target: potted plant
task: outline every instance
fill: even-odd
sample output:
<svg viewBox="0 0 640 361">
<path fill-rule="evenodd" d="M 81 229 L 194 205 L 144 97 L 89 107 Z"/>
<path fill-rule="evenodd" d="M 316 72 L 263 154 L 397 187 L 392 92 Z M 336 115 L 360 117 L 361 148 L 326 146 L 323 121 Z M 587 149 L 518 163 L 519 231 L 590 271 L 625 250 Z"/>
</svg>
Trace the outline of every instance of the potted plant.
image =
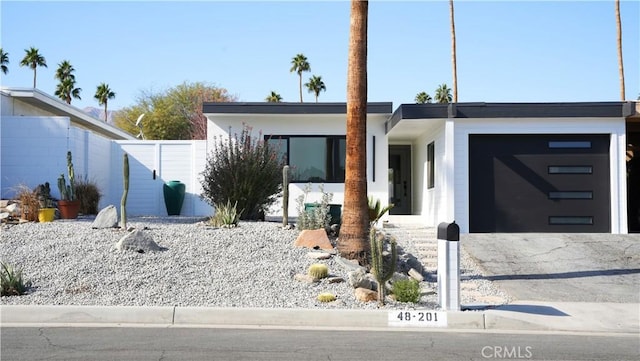
<svg viewBox="0 0 640 361">
<path fill-rule="evenodd" d="M 67 151 L 67 165 L 68 171 L 69 183 L 67 186 L 64 174 L 61 174 L 58 180 L 58 186 L 60 193 L 60 199 L 58 202 L 58 207 L 62 219 L 75 219 L 78 215 L 80 204 L 76 197 L 75 184 L 75 179 L 71 152 Z"/>
<path fill-rule="evenodd" d="M 55 216 L 55 210 L 56 210 L 53 206 L 53 202 L 52 198 L 50 194 L 50 185 L 47 181 L 45 184 L 41 184 L 36 187 L 36 192 L 38 199 L 39 204 L 38 217 L 39 222 L 50 222 L 54 220 Z"/>
</svg>

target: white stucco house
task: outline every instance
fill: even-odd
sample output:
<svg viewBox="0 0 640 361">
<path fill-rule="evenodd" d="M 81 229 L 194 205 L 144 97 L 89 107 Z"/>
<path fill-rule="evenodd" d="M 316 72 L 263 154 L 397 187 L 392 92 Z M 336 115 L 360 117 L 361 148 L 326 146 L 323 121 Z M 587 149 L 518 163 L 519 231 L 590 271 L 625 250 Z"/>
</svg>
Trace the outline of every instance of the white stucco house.
<svg viewBox="0 0 640 361">
<path fill-rule="evenodd" d="M 429 226 L 456 220 L 462 232 L 585 232 L 622 233 L 639 231 L 640 185 L 640 156 L 633 155 L 640 143 L 640 110 L 637 102 L 523 103 L 402 104 L 394 110 L 390 101 L 368 104 L 366 157 L 369 194 L 385 203 L 395 203 L 389 218 L 395 220 L 407 219 Z M 122 192 L 122 156 L 129 153 L 131 178 L 127 210 L 130 215 L 166 215 L 162 194 L 163 183 L 177 179 L 186 184 L 187 195 L 181 213 L 187 216 L 209 216 L 214 210 L 199 197 L 202 190 L 200 179 L 215 137 L 238 134 L 246 123 L 277 147 L 292 168 L 289 215 L 295 217 L 297 213 L 295 200 L 309 182 L 314 186 L 308 201 L 319 200 L 319 184 L 334 195 L 332 203 L 342 204 L 343 200 L 346 136 L 346 103 L 204 103 L 203 111 L 208 120 L 208 139 L 200 141 L 143 141 L 36 89 L 0 88 L 0 198 L 10 197 L 17 184 L 33 187 L 48 180 L 53 186 L 58 176 L 66 170 L 66 151 L 72 150 L 76 174 L 86 176 L 97 182 L 103 194 L 100 207 L 119 203 Z M 282 212 L 280 204 L 275 204 L 268 215 L 279 216 Z M 58 196 L 54 185 L 53 195 Z"/>
</svg>

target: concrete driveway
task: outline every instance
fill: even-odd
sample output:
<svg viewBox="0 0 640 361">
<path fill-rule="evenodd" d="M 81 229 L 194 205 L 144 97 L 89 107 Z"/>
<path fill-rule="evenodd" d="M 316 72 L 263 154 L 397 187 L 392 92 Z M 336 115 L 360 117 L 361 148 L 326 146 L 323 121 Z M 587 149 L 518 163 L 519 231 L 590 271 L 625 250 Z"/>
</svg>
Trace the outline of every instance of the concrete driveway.
<svg viewBox="0 0 640 361">
<path fill-rule="evenodd" d="M 607 302 L 640 303 L 640 234 L 621 235 L 603 234 L 547 234 L 539 233 L 505 234 L 471 234 L 461 235 L 461 246 L 483 268 L 487 279 L 517 300 L 579 302 Z"/>
</svg>

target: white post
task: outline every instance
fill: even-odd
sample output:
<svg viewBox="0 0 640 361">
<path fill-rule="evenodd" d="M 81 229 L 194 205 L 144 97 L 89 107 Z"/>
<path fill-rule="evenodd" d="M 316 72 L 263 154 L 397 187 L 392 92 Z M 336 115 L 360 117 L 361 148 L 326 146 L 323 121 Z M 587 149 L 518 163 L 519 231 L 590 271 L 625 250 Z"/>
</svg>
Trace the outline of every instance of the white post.
<svg viewBox="0 0 640 361">
<path fill-rule="evenodd" d="M 459 243 L 457 235 L 451 237 L 451 233 L 445 230 L 452 225 L 445 223 L 441 223 L 438 230 L 438 267 L 437 271 L 438 291 L 438 295 L 439 303 L 443 310 L 447 310 L 460 311 L 460 256 Z M 450 237 L 443 236 L 448 233 Z M 458 227 L 453 223 L 454 226 Z"/>
</svg>

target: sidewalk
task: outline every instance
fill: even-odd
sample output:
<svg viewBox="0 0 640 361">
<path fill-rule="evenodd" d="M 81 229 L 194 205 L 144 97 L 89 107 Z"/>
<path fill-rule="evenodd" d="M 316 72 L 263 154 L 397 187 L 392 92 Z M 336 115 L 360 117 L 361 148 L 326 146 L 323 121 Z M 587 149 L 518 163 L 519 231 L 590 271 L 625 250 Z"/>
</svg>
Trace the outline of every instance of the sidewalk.
<svg viewBox="0 0 640 361">
<path fill-rule="evenodd" d="M 209 327 L 310 327 L 339 329 L 348 328 L 383 329 L 389 330 L 401 328 L 419 330 L 437 329 L 462 330 L 495 330 L 558 331 L 596 333 L 617 333 L 640 334 L 639 304 L 591 303 L 544 303 L 523 301 L 490 309 L 475 311 L 439 311 L 438 317 L 445 315 L 447 322 L 443 325 L 399 325 L 393 321 L 398 313 L 408 311 L 288 309 L 201 308 L 197 307 L 133 307 L 73 306 L 35 306 L 13 305 L 0 307 L 0 323 L 2 327 L 55 326 L 125 326 L 188 327 L 192 326 Z"/>
</svg>

